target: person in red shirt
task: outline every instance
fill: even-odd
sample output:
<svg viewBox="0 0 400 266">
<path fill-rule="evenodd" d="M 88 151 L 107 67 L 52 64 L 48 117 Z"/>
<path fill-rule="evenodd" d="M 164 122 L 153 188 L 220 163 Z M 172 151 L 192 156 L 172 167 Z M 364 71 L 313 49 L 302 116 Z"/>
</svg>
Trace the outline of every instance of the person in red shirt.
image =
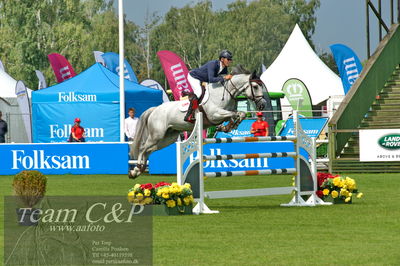
<svg viewBox="0 0 400 266">
<path fill-rule="evenodd" d="M 84 128 L 80 126 L 80 122 L 81 122 L 80 118 L 76 118 L 74 122 L 76 122 L 75 123 L 71 130 L 70 142 L 85 142 L 85 132 Z"/>
<path fill-rule="evenodd" d="M 269 124 L 265 121 L 263 120 L 263 116 L 262 112 L 258 112 L 256 113 L 257 117 L 257 120 L 252 124 L 250 133 L 251 132 L 255 136 L 268 136 L 269 130 Z"/>
</svg>

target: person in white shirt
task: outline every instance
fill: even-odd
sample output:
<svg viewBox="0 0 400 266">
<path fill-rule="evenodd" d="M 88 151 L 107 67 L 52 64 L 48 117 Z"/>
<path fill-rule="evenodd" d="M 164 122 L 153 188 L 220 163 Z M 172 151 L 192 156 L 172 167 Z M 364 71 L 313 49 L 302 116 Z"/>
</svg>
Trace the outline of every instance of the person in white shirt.
<svg viewBox="0 0 400 266">
<path fill-rule="evenodd" d="M 128 141 L 133 141 L 135 135 L 137 123 L 139 119 L 135 117 L 135 109 L 133 108 L 129 108 L 128 113 L 129 117 L 125 119 L 125 134 L 128 139 Z"/>
</svg>

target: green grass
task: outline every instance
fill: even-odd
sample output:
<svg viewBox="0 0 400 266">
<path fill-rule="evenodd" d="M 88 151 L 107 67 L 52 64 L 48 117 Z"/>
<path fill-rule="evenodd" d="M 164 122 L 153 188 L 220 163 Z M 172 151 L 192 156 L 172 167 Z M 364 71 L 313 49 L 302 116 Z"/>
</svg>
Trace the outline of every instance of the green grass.
<svg viewBox="0 0 400 266">
<path fill-rule="evenodd" d="M 220 214 L 194 216 L 164 217 L 154 217 L 154 265 L 161 265 L 376 265 L 400 265 L 400 209 L 399 205 L 400 183 L 400 174 L 350 174 L 356 179 L 359 188 L 366 196 L 361 199 L 354 199 L 353 204 L 315 207 L 289 208 L 279 207 L 279 203 L 287 203 L 290 199 L 290 195 L 214 200 L 206 201 L 209 207 L 220 211 Z M 85 176 L 62 175 L 48 177 L 48 195 L 125 195 L 134 182 L 125 176 L 107 176 L 103 175 Z M 219 190 L 282 186 L 288 186 L 291 182 L 291 176 L 259 176 L 257 177 L 234 177 L 206 180 L 206 190 Z M 0 195 L 12 195 L 11 187 L 12 177 L 0 176 Z M 3 198 L 0 202 L 0 261 L 3 261 Z M 136 180 L 140 183 L 163 181 L 173 181 L 173 177 L 143 176 Z"/>
</svg>

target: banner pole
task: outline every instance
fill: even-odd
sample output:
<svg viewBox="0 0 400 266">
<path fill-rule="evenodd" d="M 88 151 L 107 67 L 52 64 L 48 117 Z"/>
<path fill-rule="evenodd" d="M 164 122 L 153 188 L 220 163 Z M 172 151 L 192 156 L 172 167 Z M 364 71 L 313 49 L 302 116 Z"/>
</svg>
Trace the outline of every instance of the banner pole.
<svg viewBox="0 0 400 266">
<path fill-rule="evenodd" d="M 123 21 L 124 23 L 123 1 L 124 0 L 119 0 L 118 8 L 119 12 L 119 77 L 120 99 L 120 142 L 125 142 L 124 131 L 125 110 L 124 77 L 124 26 Z"/>
</svg>

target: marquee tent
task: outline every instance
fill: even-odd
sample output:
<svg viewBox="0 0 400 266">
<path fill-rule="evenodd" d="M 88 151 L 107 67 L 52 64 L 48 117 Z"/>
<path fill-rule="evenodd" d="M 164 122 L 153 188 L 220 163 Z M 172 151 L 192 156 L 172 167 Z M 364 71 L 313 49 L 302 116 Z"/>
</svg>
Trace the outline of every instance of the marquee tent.
<svg viewBox="0 0 400 266">
<path fill-rule="evenodd" d="M 267 87 L 270 92 L 281 92 L 284 84 L 288 79 L 296 78 L 301 80 L 305 84 L 309 91 L 312 100 L 312 104 L 316 105 L 326 100 L 331 96 L 344 95 L 341 79 L 327 66 L 323 62 L 313 50 L 302 33 L 297 23 L 289 38 L 279 55 L 266 71 L 261 75 L 261 79 Z M 286 98 L 282 102 L 283 105 L 290 105 Z"/>
<path fill-rule="evenodd" d="M 7 121 L 8 127 L 8 133 L 6 136 L 6 142 L 25 143 L 29 142 L 23 119 L 23 115 L 20 110 L 18 103 L 17 97 L 15 92 L 17 81 L 5 72 L 2 70 L 0 70 L 0 110 L 3 114 L 3 120 Z M 31 91 L 27 88 L 28 92 Z"/>
<path fill-rule="evenodd" d="M 87 141 L 103 141 L 108 142 L 119 141 L 119 77 L 97 62 L 92 66 L 78 75 L 59 84 L 32 93 L 33 142 L 65 142 L 69 137 L 75 118 L 78 117 L 82 120 L 81 124 L 85 129 Z M 134 107 L 136 110 L 136 116 L 139 116 L 148 108 L 162 104 L 162 92 L 158 90 L 153 89 L 125 80 L 125 109 L 127 114 L 127 108 Z"/>
</svg>

